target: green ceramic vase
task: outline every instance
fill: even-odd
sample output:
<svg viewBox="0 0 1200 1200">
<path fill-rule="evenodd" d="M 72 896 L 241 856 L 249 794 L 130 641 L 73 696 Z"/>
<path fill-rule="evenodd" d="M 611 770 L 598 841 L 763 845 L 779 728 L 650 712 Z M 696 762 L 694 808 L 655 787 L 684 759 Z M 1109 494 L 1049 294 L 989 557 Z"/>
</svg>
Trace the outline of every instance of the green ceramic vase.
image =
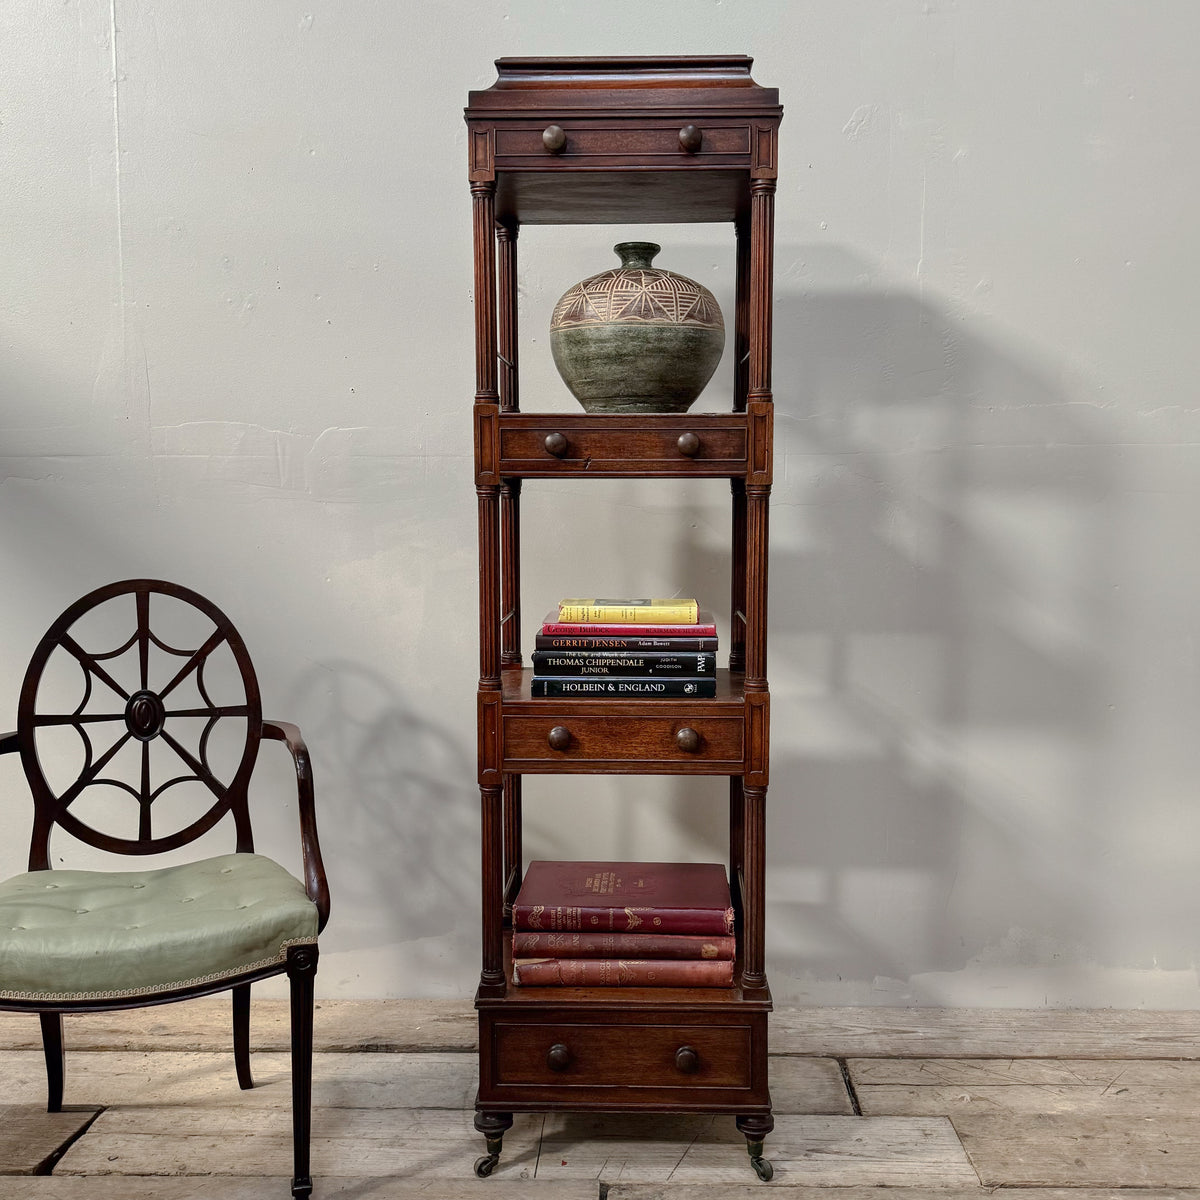
<svg viewBox="0 0 1200 1200">
<path fill-rule="evenodd" d="M 650 242 L 626 242 L 613 247 L 622 265 L 578 282 L 559 299 L 551 319 L 550 342 L 555 364 L 565 383 L 585 410 L 592 413 L 666 413 L 686 411 L 708 383 L 722 355 L 725 335 L 722 314 L 713 294 L 701 285 L 681 275 L 652 266 L 652 260 L 662 247 Z"/>
</svg>

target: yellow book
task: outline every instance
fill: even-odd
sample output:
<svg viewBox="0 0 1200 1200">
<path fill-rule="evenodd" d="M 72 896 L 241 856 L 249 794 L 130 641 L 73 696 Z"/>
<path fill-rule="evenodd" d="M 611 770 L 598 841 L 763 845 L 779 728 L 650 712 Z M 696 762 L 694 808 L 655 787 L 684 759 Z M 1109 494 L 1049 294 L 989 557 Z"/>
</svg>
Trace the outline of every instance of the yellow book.
<svg viewBox="0 0 1200 1200">
<path fill-rule="evenodd" d="M 558 617 L 561 622 L 578 623 L 692 625 L 698 622 L 698 605 L 695 599 L 573 599 L 560 600 Z"/>
</svg>

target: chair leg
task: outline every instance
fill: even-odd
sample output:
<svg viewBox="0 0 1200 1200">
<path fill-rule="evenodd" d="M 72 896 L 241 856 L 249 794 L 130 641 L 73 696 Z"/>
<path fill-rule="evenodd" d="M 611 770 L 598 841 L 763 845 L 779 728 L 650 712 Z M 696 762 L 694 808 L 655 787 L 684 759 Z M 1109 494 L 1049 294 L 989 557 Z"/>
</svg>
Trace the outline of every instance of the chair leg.
<svg viewBox="0 0 1200 1200">
<path fill-rule="evenodd" d="M 39 1016 L 47 1076 L 47 1112 L 58 1112 L 62 1110 L 65 1076 L 65 1055 L 62 1026 L 62 1014 L 55 1012 L 41 1012 Z"/>
<path fill-rule="evenodd" d="M 315 944 L 289 948 L 287 966 L 290 989 L 292 1098 L 294 1145 L 294 1173 L 292 1183 L 292 1197 L 309 1197 L 313 1187 L 310 1169 L 313 1022 L 314 1002 L 314 982 L 319 952 Z"/>
<path fill-rule="evenodd" d="M 234 1058 L 238 1082 L 241 1089 L 246 1090 L 253 1088 L 254 1084 L 250 1063 L 250 1014 L 251 984 L 235 985 L 232 991 L 232 1014 Z"/>
</svg>

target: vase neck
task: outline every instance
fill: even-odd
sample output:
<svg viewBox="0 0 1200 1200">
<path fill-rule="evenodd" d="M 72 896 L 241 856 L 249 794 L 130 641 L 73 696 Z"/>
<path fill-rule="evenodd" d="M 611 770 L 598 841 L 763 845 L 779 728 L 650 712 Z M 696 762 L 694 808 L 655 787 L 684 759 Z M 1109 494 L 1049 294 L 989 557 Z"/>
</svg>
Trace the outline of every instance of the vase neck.
<svg viewBox="0 0 1200 1200">
<path fill-rule="evenodd" d="M 624 242 L 613 246 L 614 252 L 620 257 L 622 268 L 645 269 L 650 268 L 654 257 L 660 252 L 661 246 L 651 242 Z"/>
</svg>

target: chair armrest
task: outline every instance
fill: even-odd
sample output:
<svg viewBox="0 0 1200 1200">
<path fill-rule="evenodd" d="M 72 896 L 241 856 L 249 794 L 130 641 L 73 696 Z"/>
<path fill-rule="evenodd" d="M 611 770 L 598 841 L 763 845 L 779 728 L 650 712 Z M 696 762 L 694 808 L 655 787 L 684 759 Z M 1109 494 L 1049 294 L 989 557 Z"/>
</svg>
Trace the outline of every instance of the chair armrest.
<svg viewBox="0 0 1200 1200">
<path fill-rule="evenodd" d="M 263 738 L 284 742 L 294 761 L 297 777 L 300 830 L 306 893 L 317 906 L 319 915 L 319 930 L 324 928 L 328 920 L 330 905 L 329 891 L 320 849 L 316 822 L 313 780 L 309 753 L 298 726 L 290 723 L 263 721 Z"/>
<path fill-rule="evenodd" d="M 16 752 L 19 748 L 19 741 L 17 732 L 0 734 L 0 754 L 11 752 Z"/>
</svg>

